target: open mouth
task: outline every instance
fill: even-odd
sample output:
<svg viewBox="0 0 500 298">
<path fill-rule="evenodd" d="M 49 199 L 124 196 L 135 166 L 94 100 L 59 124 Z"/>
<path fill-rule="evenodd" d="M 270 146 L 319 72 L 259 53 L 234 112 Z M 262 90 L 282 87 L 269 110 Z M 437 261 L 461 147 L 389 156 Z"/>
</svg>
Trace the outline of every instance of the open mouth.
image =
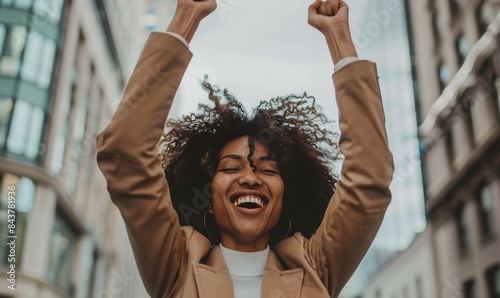
<svg viewBox="0 0 500 298">
<path fill-rule="evenodd" d="M 236 197 L 231 200 L 232 204 L 236 207 L 239 207 L 247 209 L 251 209 L 262 208 L 266 205 L 267 205 L 267 200 L 266 198 L 262 198 L 258 196 L 252 195 L 243 195 L 245 196 L 240 196 Z"/>
</svg>

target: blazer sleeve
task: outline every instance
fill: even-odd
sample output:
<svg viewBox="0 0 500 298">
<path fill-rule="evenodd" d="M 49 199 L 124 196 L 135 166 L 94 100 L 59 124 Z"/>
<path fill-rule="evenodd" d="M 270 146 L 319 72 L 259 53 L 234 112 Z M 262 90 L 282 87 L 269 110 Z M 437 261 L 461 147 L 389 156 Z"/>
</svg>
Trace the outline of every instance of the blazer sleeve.
<svg viewBox="0 0 500 298">
<path fill-rule="evenodd" d="M 167 182 L 158 155 L 157 144 L 163 132 L 166 119 L 174 97 L 182 78 L 192 56 L 191 52 L 176 38 L 160 32 L 155 32 L 150 34 L 130 79 L 126 85 L 122 99 L 111 121 L 97 136 L 96 144 L 98 166 L 106 178 L 108 191 L 112 201 L 118 208 L 124 220 L 137 265 L 147 292 L 153 297 L 164 297 L 165 293 L 172 289 L 179 272 L 185 244 L 177 215 L 172 205 Z"/>
<path fill-rule="evenodd" d="M 336 191 L 330 202 L 321 225 L 309 241 L 305 241 L 305 249 L 310 261 L 315 268 L 332 297 L 336 298 L 359 264 L 372 242 L 382 222 L 386 210 L 391 200 L 390 184 L 394 170 L 392 155 L 389 150 L 385 124 L 385 120 L 378 80 L 376 65 L 368 61 L 357 61 L 347 65 L 333 75 L 339 114 L 339 121 L 341 134 L 339 144 L 340 150 L 345 157 Z"/>
</svg>

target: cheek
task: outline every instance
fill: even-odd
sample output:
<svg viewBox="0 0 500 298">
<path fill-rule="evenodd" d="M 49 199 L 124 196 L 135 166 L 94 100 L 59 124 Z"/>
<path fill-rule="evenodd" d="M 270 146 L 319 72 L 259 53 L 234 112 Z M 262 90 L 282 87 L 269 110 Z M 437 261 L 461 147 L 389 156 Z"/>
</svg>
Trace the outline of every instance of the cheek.
<svg viewBox="0 0 500 298">
<path fill-rule="evenodd" d="M 215 175 L 212 181 L 211 185 L 212 197 L 213 201 L 216 201 L 224 199 L 231 184 L 231 180 L 224 176 L 219 175 Z"/>
<path fill-rule="evenodd" d="M 273 185 L 272 189 L 271 190 L 276 201 L 275 207 L 273 211 L 273 212 L 277 214 L 278 218 L 283 206 L 284 185 L 284 184 L 282 179 L 275 179 L 277 180 L 273 181 L 271 185 Z"/>
<path fill-rule="evenodd" d="M 273 189 L 273 193 L 277 196 L 279 196 L 281 199 L 282 200 L 283 198 L 285 187 L 283 180 L 280 178 L 279 178 L 271 185 L 274 185 Z"/>
</svg>

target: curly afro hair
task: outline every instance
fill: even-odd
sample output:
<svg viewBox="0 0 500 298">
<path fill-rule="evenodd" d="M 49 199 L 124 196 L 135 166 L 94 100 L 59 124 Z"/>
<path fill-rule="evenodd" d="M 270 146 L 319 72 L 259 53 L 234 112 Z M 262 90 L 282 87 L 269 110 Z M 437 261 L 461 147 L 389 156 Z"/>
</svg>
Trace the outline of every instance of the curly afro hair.
<svg viewBox="0 0 500 298">
<path fill-rule="evenodd" d="M 210 239 L 214 245 L 217 241 L 218 230 L 212 218 L 209 225 L 206 221 L 206 209 L 212 197 L 210 188 L 211 182 L 217 168 L 221 149 L 228 141 L 241 136 L 249 136 L 249 145 L 250 153 L 247 158 L 253 168 L 252 154 L 257 140 L 265 144 L 276 159 L 285 186 L 282 213 L 277 225 L 270 235 L 269 244 L 273 246 L 286 235 L 300 231 L 306 238 L 312 236 L 320 224 L 329 201 L 335 191 L 335 186 L 338 179 L 332 170 L 332 165 L 340 159 L 340 152 L 334 140 L 338 138 L 338 134 L 324 127 L 330 122 L 315 102 L 315 98 L 305 93 L 301 96 L 289 95 L 259 102 L 250 118 L 241 103 L 226 89 L 222 90 L 215 85 L 211 85 L 206 74 L 201 86 L 215 105 L 199 104 L 199 112 L 184 116 L 178 119 L 169 119 L 166 124 L 167 128 L 160 141 L 160 156 L 170 188 L 173 205 L 178 214 L 181 225 L 190 225 Z"/>
</svg>

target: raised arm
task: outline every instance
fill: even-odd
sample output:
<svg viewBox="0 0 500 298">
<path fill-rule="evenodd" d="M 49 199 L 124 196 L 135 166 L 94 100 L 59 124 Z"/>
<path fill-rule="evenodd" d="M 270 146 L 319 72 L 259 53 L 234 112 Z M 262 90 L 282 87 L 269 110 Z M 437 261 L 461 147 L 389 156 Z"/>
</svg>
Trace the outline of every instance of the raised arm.
<svg viewBox="0 0 500 298">
<path fill-rule="evenodd" d="M 173 208 L 170 198 L 169 189 L 158 155 L 157 144 L 162 134 L 167 116 L 176 92 L 192 55 L 186 46 L 177 38 L 162 32 L 153 32 L 149 36 L 135 68 L 125 88 L 121 102 L 111 121 L 104 130 L 97 135 L 97 162 L 107 181 L 108 190 L 112 201 L 119 209 L 124 220 L 139 271 L 148 293 L 153 297 L 163 297 L 172 289 L 179 274 L 185 244 L 177 215 Z M 201 19 L 215 9 L 215 0 L 199 2 L 191 0 L 181 0 L 169 30 L 190 41 Z"/>
<path fill-rule="evenodd" d="M 342 59 L 350 57 L 358 57 L 356 49 L 352 41 L 348 17 L 348 7 L 346 3 L 340 0 L 328 0 L 324 1 L 318 0 L 309 7 L 308 18 L 308 23 L 320 31 L 324 36 L 328 45 L 332 59 L 334 64 L 337 64 Z"/>
<path fill-rule="evenodd" d="M 332 297 L 336 297 L 359 264 L 372 242 L 379 228 L 391 199 L 389 187 L 393 172 L 392 155 L 389 150 L 385 126 L 385 119 L 378 82 L 376 67 L 374 63 L 362 60 L 349 63 L 334 73 L 333 80 L 335 85 L 341 135 L 339 145 L 341 151 L 345 157 L 339 182 L 335 194 L 331 200 L 322 223 L 313 237 L 304 243 L 306 252 Z M 328 0 L 324 2 L 318 1 L 310 6 L 309 23 L 324 34 L 335 64 L 345 58 L 357 56 L 350 34 L 348 22 L 348 7 L 344 2 L 337 0 Z"/>
</svg>

